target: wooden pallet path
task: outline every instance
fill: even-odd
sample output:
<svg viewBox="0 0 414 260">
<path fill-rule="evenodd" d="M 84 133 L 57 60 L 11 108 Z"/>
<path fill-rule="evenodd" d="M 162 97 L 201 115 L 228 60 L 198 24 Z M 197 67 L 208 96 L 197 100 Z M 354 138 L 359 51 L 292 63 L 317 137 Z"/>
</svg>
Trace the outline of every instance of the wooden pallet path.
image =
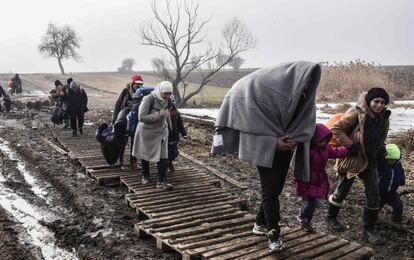
<svg viewBox="0 0 414 260">
<path fill-rule="evenodd" d="M 284 227 L 282 231 L 284 239 L 284 251 L 270 254 L 267 249 L 267 237 L 254 235 L 252 229 L 256 216 L 246 211 L 246 201 L 234 195 L 229 191 L 221 188 L 219 178 L 230 183 L 223 174 L 216 170 L 212 171 L 204 167 L 211 175 L 189 166 L 185 168 L 176 168 L 175 173 L 167 172 L 167 179 L 173 186 L 172 190 L 162 190 L 156 188 L 157 177 L 155 164 L 151 164 L 150 171 L 150 183 L 145 185 L 141 184 L 141 169 L 123 169 L 116 165 L 107 165 L 100 152 L 99 143 L 95 141 L 94 129 L 86 127 L 83 135 L 72 138 L 70 130 L 64 130 L 60 128 L 51 128 L 53 134 L 61 148 L 65 150 L 71 158 L 83 166 L 88 175 L 97 180 L 98 185 L 123 185 L 128 192 L 125 196 L 125 204 L 148 219 L 134 224 L 134 230 L 139 237 L 151 236 L 156 243 L 156 247 L 161 250 L 172 250 L 177 252 L 185 259 L 366 259 L 371 257 L 374 253 L 373 249 L 322 232 L 308 233 L 298 227 L 288 228 Z M 241 186 L 238 182 L 233 181 L 235 187 Z M 197 159 L 191 158 L 189 160 L 197 164 Z"/>
</svg>

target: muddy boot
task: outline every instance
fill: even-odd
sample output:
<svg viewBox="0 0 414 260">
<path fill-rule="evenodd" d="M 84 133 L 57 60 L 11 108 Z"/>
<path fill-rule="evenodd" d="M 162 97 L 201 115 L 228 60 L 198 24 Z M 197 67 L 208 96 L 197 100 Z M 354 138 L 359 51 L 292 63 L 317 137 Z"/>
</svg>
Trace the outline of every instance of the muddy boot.
<svg viewBox="0 0 414 260">
<path fill-rule="evenodd" d="M 377 220 L 378 214 L 378 210 L 374 209 L 364 208 L 363 221 L 364 222 L 363 227 L 364 225 L 363 240 L 364 240 L 374 245 L 381 245 L 385 243 L 385 239 L 378 234 L 375 230 L 375 224 Z"/>
<path fill-rule="evenodd" d="M 132 169 L 136 169 L 138 168 L 137 163 L 137 158 L 133 156 L 130 156 L 130 168 Z"/>
<path fill-rule="evenodd" d="M 345 231 L 346 229 L 346 227 L 337 220 L 337 217 L 339 213 L 340 209 L 341 208 L 330 203 L 329 204 L 328 214 L 326 219 L 329 227 L 330 228 L 335 231 L 340 232 Z"/>
</svg>

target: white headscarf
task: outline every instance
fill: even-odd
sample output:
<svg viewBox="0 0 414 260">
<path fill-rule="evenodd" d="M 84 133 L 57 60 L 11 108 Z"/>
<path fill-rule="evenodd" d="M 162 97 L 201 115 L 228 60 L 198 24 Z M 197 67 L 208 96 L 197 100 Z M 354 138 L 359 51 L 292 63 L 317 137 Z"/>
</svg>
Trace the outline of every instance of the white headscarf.
<svg viewBox="0 0 414 260">
<path fill-rule="evenodd" d="M 161 103 L 161 104 L 165 105 L 168 101 L 167 99 L 163 99 L 161 95 L 161 93 L 172 93 L 173 91 L 173 87 L 171 82 L 167 81 L 162 81 L 157 85 L 155 90 L 154 91 L 155 96 L 158 98 Z"/>
</svg>

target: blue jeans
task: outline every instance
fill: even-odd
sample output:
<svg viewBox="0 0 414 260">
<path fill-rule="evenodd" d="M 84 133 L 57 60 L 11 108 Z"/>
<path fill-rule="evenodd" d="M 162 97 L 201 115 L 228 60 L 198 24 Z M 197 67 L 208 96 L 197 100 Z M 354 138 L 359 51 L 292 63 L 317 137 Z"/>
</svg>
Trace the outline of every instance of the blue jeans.
<svg viewBox="0 0 414 260">
<path fill-rule="evenodd" d="M 306 220 L 309 222 L 310 222 L 313 216 L 313 214 L 317 206 L 318 207 L 320 204 L 320 198 L 312 197 L 305 201 L 304 207 L 301 209 L 300 213 L 300 217 L 302 220 Z"/>
</svg>

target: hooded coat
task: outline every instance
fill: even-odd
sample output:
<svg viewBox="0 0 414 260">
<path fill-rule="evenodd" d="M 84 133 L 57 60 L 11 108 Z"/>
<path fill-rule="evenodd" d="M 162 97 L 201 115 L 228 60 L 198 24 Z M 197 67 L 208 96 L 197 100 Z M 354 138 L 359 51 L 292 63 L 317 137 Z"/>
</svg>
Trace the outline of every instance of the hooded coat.
<svg viewBox="0 0 414 260">
<path fill-rule="evenodd" d="M 359 105 L 348 110 L 346 115 L 344 116 L 332 126 L 331 130 L 335 139 L 342 145 L 348 148 L 355 143 L 359 148 L 358 155 L 353 157 L 349 156 L 337 160 L 335 167 L 335 170 L 340 174 L 346 174 L 349 179 L 354 177 L 366 170 L 369 164 L 373 167 L 377 167 L 377 155 L 383 151 L 385 151 L 385 139 L 386 139 L 389 127 L 389 117 L 391 113 L 388 109 L 384 109 L 380 114 L 376 115 L 372 112 L 365 100 L 365 94 L 361 94 L 359 101 Z M 377 121 L 379 128 L 377 132 L 379 139 L 370 148 L 372 151 L 366 151 L 366 138 L 371 136 L 364 132 L 366 129 L 365 124 L 368 119 Z M 347 134 L 348 130 L 354 126 L 356 125 L 351 133 Z"/>
<path fill-rule="evenodd" d="M 222 135 L 223 143 L 223 149 L 225 153 L 237 153 L 240 159 L 262 167 L 271 168 L 276 150 L 277 138 L 287 135 L 291 139 L 295 140 L 298 144 L 296 148 L 294 162 L 295 174 L 305 181 L 309 181 L 309 157 L 310 139 L 312 138 L 316 122 L 316 109 L 315 102 L 316 90 L 320 79 L 321 71 L 320 65 L 304 61 L 285 63 L 272 67 L 258 70 L 244 77 L 236 82 L 225 96 L 216 120 L 215 126 Z"/>
<path fill-rule="evenodd" d="M 327 198 L 329 187 L 329 180 L 325 169 L 329 159 L 345 157 L 347 154 L 347 148 L 342 146 L 337 148 L 333 147 L 328 143 L 322 147 L 318 145 L 321 141 L 325 140 L 329 141 L 332 137 L 332 132 L 327 127 L 322 124 L 317 124 L 315 130 L 314 136 L 312 137 L 309 157 L 310 165 L 310 182 L 304 182 L 296 176 L 294 179 L 296 186 L 297 195 L 306 200 L 311 197 L 322 198 Z"/>
<path fill-rule="evenodd" d="M 132 99 L 134 92 L 133 88 L 129 82 L 124 89 L 122 91 L 117 100 L 115 105 L 113 114 L 112 119 L 112 124 L 114 124 L 117 118 L 120 111 L 126 107 L 132 102 L 133 98 Z"/>
<path fill-rule="evenodd" d="M 143 98 L 139 108 L 138 117 L 139 121 L 135 133 L 132 155 L 137 158 L 152 162 L 157 162 L 161 159 L 168 159 L 168 139 L 169 129 L 171 126 L 171 122 L 169 113 L 164 117 L 160 117 L 159 111 L 163 109 L 167 109 L 169 102 L 166 100 L 161 100 L 159 97 L 159 86 L 155 90 Z"/>
</svg>

